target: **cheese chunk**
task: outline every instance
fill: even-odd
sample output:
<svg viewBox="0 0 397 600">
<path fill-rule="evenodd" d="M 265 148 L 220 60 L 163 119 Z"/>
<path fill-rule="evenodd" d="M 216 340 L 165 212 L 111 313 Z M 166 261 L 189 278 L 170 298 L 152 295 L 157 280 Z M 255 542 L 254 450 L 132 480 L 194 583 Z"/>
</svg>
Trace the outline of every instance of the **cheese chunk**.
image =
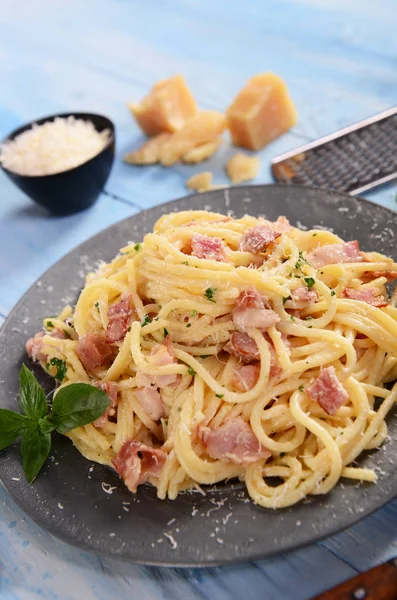
<svg viewBox="0 0 397 600">
<path fill-rule="evenodd" d="M 161 133 L 151 138 L 135 151 L 129 153 L 124 156 L 124 161 L 129 164 L 144 165 L 154 164 L 159 162 L 159 158 L 160 148 L 171 135 L 170 133 Z"/>
<path fill-rule="evenodd" d="M 208 172 L 202 172 L 192 176 L 186 182 L 186 188 L 201 192 L 206 191 L 212 189 L 212 185 L 213 175 L 211 172 L 207 171 Z"/>
<path fill-rule="evenodd" d="M 187 121 L 183 127 L 169 138 L 162 146 L 160 150 L 160 162 L 166 166 L 172 165 L 179 160 L 191 150 L 196 147 L 214 141 L 226 128 L 226 119 L 223 114 L 216 111 L 202 111 Z"/>
<path fill-rule="evenodd" d="M 200 145 L 187 152 L 186 154 L 182 156 L 182 160 L 184 163 L 193 164 L 201 162 L 211 157 L 222 143 L 222 139 L 218 138 L 217 140 Z"/>
<path fill-rule="evenodd" d="M 251 78 L 246 85 L 238 94 L 228 109 L 226 114 L 233 144 L 253 150 L 259 150 L 292 127 L 297 121 L 297 113 L 288 94 L 287 86 L 281 78 L 271 73 L 265 73 Z"/>
<path fill-rule="evenodd" d="M 254 179 L 258 173 L 260 162 L 259 157 L 255 156 L 248 156 L 240 152 L 234 155 L 227 163 L 227 169 L 228 175 L 233 184 Z"/>
<path fill-rule="evenodd" d="M 197 113 L 197 107 L 195 101 L 182 76 L 177 75 L 168 79 L 157 82 L 149 93 L 138 105 L 130 104 L 128 106 L 140 127 L 146 134 L 150 136 L 165 132 L 174 132 L 182 128 L 186 121 Z"/>
</svg>

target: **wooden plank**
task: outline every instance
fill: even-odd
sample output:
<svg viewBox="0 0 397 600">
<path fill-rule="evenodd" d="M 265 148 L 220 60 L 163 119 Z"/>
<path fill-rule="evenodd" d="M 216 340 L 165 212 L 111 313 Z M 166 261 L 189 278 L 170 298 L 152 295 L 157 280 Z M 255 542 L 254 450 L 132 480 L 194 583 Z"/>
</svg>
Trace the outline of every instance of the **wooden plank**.
<svg viewBox="0 0 397 600">
<path fill-rule="evenodd" d="M 397 500 L 388 505 L 383 509 L 378 511 L 344 532 L 337 536 L 333 536 L 322 543 L 322 546 L 335 553 L 355 568 L 361 571 L 377 565 L 396 557 L 397 557 L 397 540 L 396 536 L 397 516 Z"/>
<path fill-rule="evenodd" d="M 118 201 L 106 194 L 102 195 L 91 209 L 75 215 L 60 218 L 50 217 L 45 210 L 29 201 L 25 196 L 7 182 L 4 175 L 0 173 L 0 194 L 9 201 L 0 206 L 0 242 L 2 249 L 0 253 L 0 283 L 2 290 L 0 297 L 0 315 L 6 316 L 13 306 L 30 285 L 48 268 L 77 245 L 107 226 L 136 213 L 140 209 L 136 206 Z M 75 269 L 80 270 L 78 264 Z"/>
</svg>

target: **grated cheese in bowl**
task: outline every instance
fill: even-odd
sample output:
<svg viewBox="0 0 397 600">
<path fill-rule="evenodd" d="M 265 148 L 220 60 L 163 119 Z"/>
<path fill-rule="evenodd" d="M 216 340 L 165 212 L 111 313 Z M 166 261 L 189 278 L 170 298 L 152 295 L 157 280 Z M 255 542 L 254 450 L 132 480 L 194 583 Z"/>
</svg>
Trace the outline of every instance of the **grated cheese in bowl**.
<svg viewBox="0 0 397 600">
<path fill-rule="evenodd" d="M 4 168 L 20 175 L 37 176 L 56 174 L 76 167 L 86 162 L 101 152 L 110 140 L 111 134 L 108 129 L 98 133 L 92 122 L 70 116 L 65 118 L 58 117 L 51 121 L 47 121 L 40 125 L 34 124 L 31 128 L 15 137 L 15 138 L 0 145 L 0 162 Z"/>
</svg>

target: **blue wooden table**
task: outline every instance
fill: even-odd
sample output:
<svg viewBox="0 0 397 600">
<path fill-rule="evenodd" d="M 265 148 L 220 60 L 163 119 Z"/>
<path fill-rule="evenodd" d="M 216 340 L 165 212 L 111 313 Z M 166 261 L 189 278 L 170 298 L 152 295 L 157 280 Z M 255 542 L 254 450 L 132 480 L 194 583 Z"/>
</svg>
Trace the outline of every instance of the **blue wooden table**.
<svg viewBox="0 0 397 600">
<path fill-rule="evenodd" d="M 272 156 L 397 104 L 397 0 L 182 0 L 93 0 L 58 2 L 51 0 L 0 0 L 0 137 L 27 121 L 43 115 L 72 110 L 103 112 L 113 119 L 117 128 L 117 161 L 104 192 L 91 210 L 65 218 L 53 218 L 33 204 L 0 173 L 0 320 L 4 320 L 17 300 L 42 272 L 80 242 L 113 223 L 151 206 L 185 195 L 184 179 L 203 167 L 135 168 L 122 164 L 121 156 L 138 144 L 141 137 L 126 108 L 126 102 L 140 99 L 156 80 L 178 72 L 184 74 L 202 108 L 223 110 L 250 75 L 270 70 L 285 77 L 301 118 L 297 127 L 261 152 L 261 170 L 257 182 L 270 182 L 269 163 Z M 131 599 L 148 600 L 238 599 L 305 600 L 327 588 L 397 554 L 397 501 L 390 504 L 353 528 L 311 547 L 271 560 L 232 567 L 188 570 L 138 567 L 80 551 L 60 542 L 38 527 L 20 511 L 4 490 L 0 490 L 0 599 L 5 600 Z M 396 210 L 396 185 L 367 195 L 373 201 Z M 226 147 L 209 163 L 217 183 L 226 183 L 223 166 L 232 149 Z"/>
</svg>

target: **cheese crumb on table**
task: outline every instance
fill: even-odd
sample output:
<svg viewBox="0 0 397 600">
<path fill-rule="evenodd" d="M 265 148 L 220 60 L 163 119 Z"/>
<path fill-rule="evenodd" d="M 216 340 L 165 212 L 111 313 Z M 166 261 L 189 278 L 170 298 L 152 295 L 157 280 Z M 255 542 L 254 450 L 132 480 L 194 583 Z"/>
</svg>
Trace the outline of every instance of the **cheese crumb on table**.
<svg viewBox="0 0 397 600">
<path fill-rule="evenodd" d="M 213 141 L 221 135 L 226 128 L 227 124 L 225 116 L 221 113 L 216 111 L 201 111 L 186 122 L 182 129 L 173 134 L 160 148 L 160 161 L 163 165 L 168 166 L 173 164 L 179 160 L 191 150 L 196 147 Z"/>
<path fill-rule="evenodd" d="M 181 75 L 177 75 L 168 79 L 157 82 L 147 96 L 138 104 L 129 104 L 128 106 L 140 127 L 149 136 L 165 132 L 174 132 L 182 128 L 185 122 L 197 113 L 197 107 L 194 98 Z"/>
<path fill-rule="evenodd" d="M 144 165 L 154 164 L 159 162 L 159 157 L 160 149 L 166 140 L 168 140 L 171 135 L 170 133 L 161 133 L 151 138 L 135 151 L 129 153 L 124 156 L 124 161 L 129 164 Z"/>
<path fill-rule="evenodd" d="M 201 192 L 210 190 L 212 187 L 213 174 L 208 171 L 207 172 L 203 172 L 196 174 L 189 178 L 186 182 L 186 188 Z"/>
<path fill-rule="evenodd" d="M 201 162 L 209 158 L 214 154 L 221 144 L 223 140 L 219 137 L 218 139 L 198 146 L 189 151 L 184 155 L 182 156 L 182 160 L 184 163 L 193 164 Z"/>
<path fill-rule="evenodd" d="M 232 183 L 238 183 L 254 179 L 258 174 L 260 163 L 259 157 L 255 156 L 249 156 L 240 152 L 234 155 L 227 163 L 227 172 Z"/>
<path fill-rule="evenodd" d="M 290 129 L 297 121 L 297 113 L 289 96 L 287 86 L 281 78 L 272 73 L 266 73 L 252 77 L 238 94 L 228 109 L 226 114 L 233 144 L 253 150 L 258 150 Z"/>
</svg>

